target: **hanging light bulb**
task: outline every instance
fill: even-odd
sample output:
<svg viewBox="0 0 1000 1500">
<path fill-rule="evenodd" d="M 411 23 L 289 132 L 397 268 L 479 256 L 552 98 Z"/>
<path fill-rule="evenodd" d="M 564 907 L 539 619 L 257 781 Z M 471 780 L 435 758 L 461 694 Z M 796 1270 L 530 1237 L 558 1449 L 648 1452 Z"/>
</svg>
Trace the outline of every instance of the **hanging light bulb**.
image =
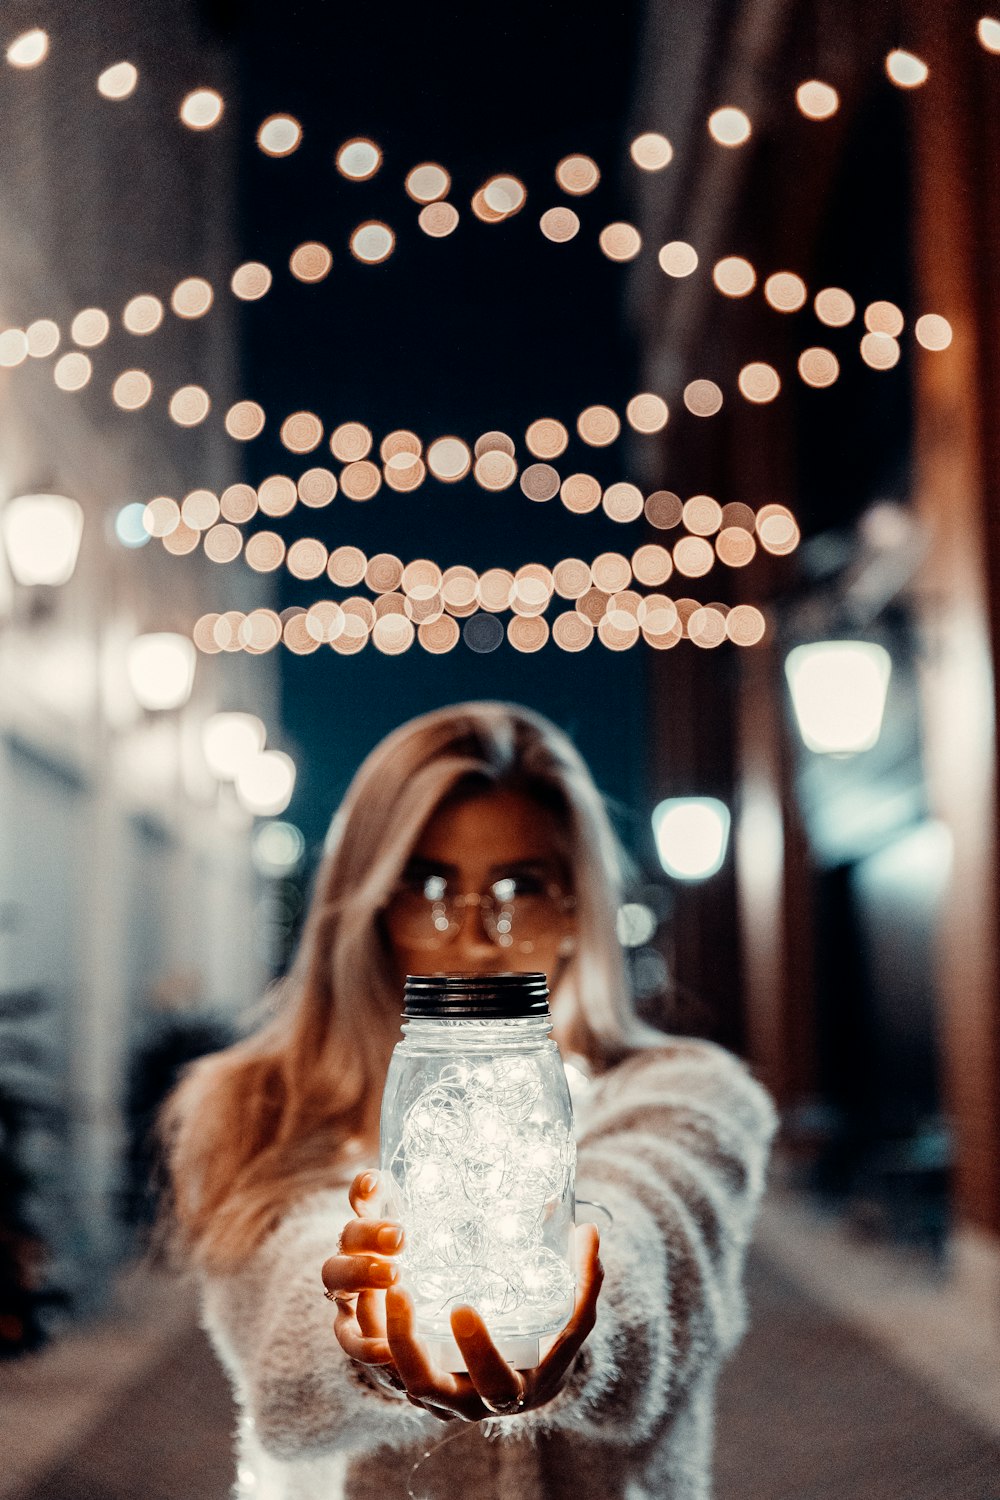
<svg viewBox="0 0 1000 1500">
<path fill-rule="evenodd" d="M 296 770 L 293 760 L 281 751 L 261 751 L 243 766 L 235 777 L 237 796 L 245 809 L 257 816 L 276 816 L 285 810 L 290 803 L 296 779 Z"/>
<path fill-rule="evenodd" d="M 157 632 L 139 636 L 129 645 L 126 662 L 128 679 L 135 698 L 142 707 L 155 711 L 175 709 L 187 702 L 192 690 L 196 658 L 194 643 L 186 636 L 169 632 Z"/>
<path fill-rule="evenodd" d="M 820 753 L 851 754 L 872 748 L 879 738 L 891 671 L 891 658 L 883 647 L 875 643 L 848 640 L 813 643 L 795 647 L 786 658 L 785 669 L 799 729 L 806 747 Z"/>
<path fill-rule="evenodd" d="M 709 797 L 680 797 L 659 802 L 652 815 L 653 831 L 661 864 L 667 873 L 678 879 L 697 880 L 708 878 L 720 869 L 725 857 L 731 820 L 729 810 L 720 800 Z"/>
<path fill-rule="evenodd" d="M 68 581 L 75 569 L 83 527 L 83 510 L 76 500 L 57 494 L 31 494 L 17 497 L 7 504 L 0 517 L 0 528 L 13 576 L 18 583 L 29 586 L 40 585 L 58 586 Z"/>
<path fill-rule="evenodd" d="M 242 768 L 256 757 L 264 748 L 266 737 L 265 725 L 256 715 L 243 712 L 220 712 L 210 716 L 204 723 L 202 731 L 202 748 L 206 763 L 214 776 L 221 780 L 234 780 Z"/>
</svg>

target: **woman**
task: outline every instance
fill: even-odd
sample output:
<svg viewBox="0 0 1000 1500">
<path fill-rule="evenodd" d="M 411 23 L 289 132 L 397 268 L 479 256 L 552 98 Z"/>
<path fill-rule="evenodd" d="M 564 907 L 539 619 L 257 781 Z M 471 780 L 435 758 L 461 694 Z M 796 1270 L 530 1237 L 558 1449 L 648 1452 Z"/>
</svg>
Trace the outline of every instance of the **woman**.
<svg viewBox="0 0 1000 1500">
<path fill-rule="evenodd" d="M 402 1500 L 407 1495 L 554 1500 L 693 1500 L 710 1495 L 714 1386 L 721 1363 L 740 1340 L 747 1319 L 741 1272 L 777 1120 L 771 1097 L 732 1053 L 709 1041 L 671 1038 L 639 1023 L 631 1008 L 615 928 L 623 859 L 587 767 L 562 732 L 539 715 L 505 703 L 470 703 L 424 715 L 390 734 L 362 764 L 335 818 L 295 963 L 273 1020 L 255 1035 L 192 1068 L 167 1111 L 173 1194 L 179 1232 L 201 1275 L 205 1323 L 241 1406 L 237 1493 L 277 1500 Z M 390 1052 L 399 1038 L 402 984 L 407 972 L 547 972 L 557 1044 L 592 1080 L 577 1110 L 577 1193 L 607 1206 L 615 1223 L 599 1255 L 596 1228 L 578 1229 L 578 1305 L 563 1335 L 537 1371 L 515 1372 L 498 1356 L 475 1309 L 454 1309 L 452 1325 L 470 1373 L 456 1377 L 434 1369 L 413 1330 L 412 1303 L 396 1282 L 400 1228 L 374 1217 L 379 1107 Z M 448 1443 L 426 1461 L 408 1490 L 410 1470 L 442 1435 Z"/>
</svg>

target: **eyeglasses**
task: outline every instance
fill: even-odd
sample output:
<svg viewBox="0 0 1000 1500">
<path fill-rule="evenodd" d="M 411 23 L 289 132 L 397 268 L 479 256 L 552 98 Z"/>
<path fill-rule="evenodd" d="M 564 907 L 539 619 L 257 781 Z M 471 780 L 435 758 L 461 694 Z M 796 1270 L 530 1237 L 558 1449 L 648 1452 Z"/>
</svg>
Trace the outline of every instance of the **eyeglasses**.
<svg viewBox="0 0 1000 1500">
<path fill-rule="evenodd" d="M 500 948 L 528 951 L 552 935 L 575 905 L 574 898 L 566 894 L 558 884 L 533 875 L 519 874 L 498 879 L 481 892 L 460 893 L 452 888 L 443 875 L 403 877 L 384 910 L 394 938 L 406 944 L 427 949 L 442 948 L 459 933 L 467 906 L 479 906 L 486 935 Z"/>
</svg>

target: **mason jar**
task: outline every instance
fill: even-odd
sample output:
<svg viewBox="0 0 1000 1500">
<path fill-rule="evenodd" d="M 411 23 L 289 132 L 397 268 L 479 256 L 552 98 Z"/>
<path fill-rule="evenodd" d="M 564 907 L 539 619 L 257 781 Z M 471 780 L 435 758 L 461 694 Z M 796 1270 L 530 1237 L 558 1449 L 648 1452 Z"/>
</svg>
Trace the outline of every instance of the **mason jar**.
<svg viewBox="0 0 1000 1500">
<path fill-rule="evenodd" d="M 466 1365 L 449 1327 L 452 1307 L 468 1303 L 481 1314 L 499 1351 L 518 1369 L 537 1365 L 569 1318 L 576 1298 L 573 1251 L 575 1140 L 570 1095 L 558 1048 L 550 1036 L 551 1023 L 545 974 L 516 974 L 407 976 L 402 1037 L 392 1056 L 382 1101 L 380 1158 L 385 1214 L 405 1226 L 399 1278 L 413 1297 L 419 1334 L 440 1367 L 456 1372 Z"/>
</svg>

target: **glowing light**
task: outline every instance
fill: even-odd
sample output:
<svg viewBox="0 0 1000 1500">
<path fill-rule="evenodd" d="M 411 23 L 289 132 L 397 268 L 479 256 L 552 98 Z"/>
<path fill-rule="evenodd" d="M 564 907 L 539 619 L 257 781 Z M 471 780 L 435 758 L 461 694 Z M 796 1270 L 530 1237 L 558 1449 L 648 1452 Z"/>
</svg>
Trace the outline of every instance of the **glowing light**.
<svg viewBox="0 0 1000 1500">
<path fill-rule="evenodd" d="M 767 301 L 775 310 L 788 313 L 799 310 L 805 303 L 807 296 L 807 288 L 801 277 L 791 272 L 777 272 L 768 277 L 764 285 L 764 294 Z"/>
<path fill-rule="evenodd" d="M 243 543 L 242 535 L 235 525 L 224 522 L 209 528 L 205 533 L 203 545 L 206 556 L 213 562 L 221 565 L 235 560 L 241 552 Z"/>
<path fill-rule="evenodd" d="M 642 493 L 635 485 L 627 482 L 619 482 L 608 486 L 603 495 L 602 504 L 604 511 L 612 520 L 622 523 L 631 522 L 643 514 L 644 500 Z"/>
<path fill-rule="evenodd" d="M 241 767 L 235 779 L 237 796 L 244 807 L 256 816 L 274 816 L 284 811 L 290 803 L 295 786 L 296 770 L 291 757 L 280 751 L 264 750 Z"/>
<path fill-rule="evenodd" d="M 213 289 L 208 281 L 200 277 L 189 277 L 178 283 L 171 296 L 171 306 L 177 316 L 189 320 L 201 317 L 211 308 L 214 298 Z"/>
<path fill-rule="evenodd" d="M 894 367 L 898 363 L 901 353 L 900 345 L 894 337 L 885 333 L 869 332 L 862 339 L 860 345 L 861 354 L 865 363 L 875 370 L 884 371 Z"/>
<path fill-rule="evenodd" d="M 753 362 L 743 367 L 739 373 L 738 382 L 740 391 L 746 400 L 756 404 L 767 403 L 775 399 L 782 387 L 777 371 L 771 366 L 762 362 Z"/>
<path fill-rule="evenodd" d="M 489 224 L 501 223 L 507 216 L 505 212 L 491 207 L 486 199 L 484 188 L 480 188 L 474 195 L 470 205 L 475 216 L 482 222 Z"/>
<path fill-rule="evenodd" d="M 266 739 L 265 724 L 254 714 L 243 712 L 217 712 L 206 719 L 202 727 L 202 750 L 208 768 L 218 780 L 233 781 L 241 769 L 263 751 Z"/>
<path fill-rule="evenodd" d="M 262 608 L 252 611 L 240 625 L 238 635 L 238 645 L 251 654 L 262 654 L 275 648 L 281 638 L 282 630 L 281 618 L 273 610 Z"/>
<path fill-rule="evenodd" d="M 144 523 L 145 506 L 140 502 L 132 502 L 120 508 L 115 519 L 115 535 L 121 544 L 130 549 L 135 549 L 147 544 L 152 539 Z"/>
<path fill-rule="evenodd" d="M 515 583 L 513 576 L 507 569 L 494 568 L 488 570 L 481 575 L 478 588 L 479 600 L 483 609 L 490 613 L 502 612 L 510 607 L 514 595 Z"/>
<path fill-rule="evenodd" d="M 38 65 L 47 57 L 49 46 L 49 37 L 43 29 L 35 28 L 20 34 L 6 49 L 6 59 L 11 66 L 21 69 L 27 69 Z"/>
<path fill-rule="evenodd" d="M 499 175 L 490 179 L 483 187 L 483 197 L 486 204 L 492 211 L 507 217 L 518 212 L 524 205 L 527 196 L 524 184 L 518 179 L 512 176 Z"/>
<path fill-rule="evenodd" d="M 807 748 L 819 753 L 846 754 L 857 753 L 873 747 L 879 737 L 891 670 L 890 654 L 878 644 L 859 641 L 829 641 L 795 647 L 786 658 L 785 668 L 800 733 Z"/>
<path fill-rule="evenodd" d="M 717 873 L 725 860 L 731 819 L 726 805 L 715 798 L 687 797 L 666 799 L 658 804 L 651 817 L 658 855 L 663 869 L 674 878 L 686 880 L 706 879 Z"/>
<path fill-rule="evenodd" d="M 269 290 L 272 283 L 272 273 L 266 265 L 260 262 L 250 261 L 239 266 L 233 274 L 230 283 L 233 294 L 242 300 L 260 300 Z"/>
<path fill-rule="evenodd" d="M 648 172 L 661 170 L 669 164 L 673 157 L 673 149 L 668 139 L 658 132 L 646 132 L 633 139 L 630 148 L 630 156 L 637 167 Z"/>
<path fill-rule="evenodd" d="M 437 163 L 425 162 L 413 168 L 407 175 L 405 182 L 406 191 L 413 200 L 422 204 L 430 204 L 445 197 L 450 189 L 451 181 L 449 173 Z"/>
<path fill-rule="evenodd" d="M 28 356 L 32 358 L 45 358 L 54 353 L 60 342 L 60 331 L 57 324 L 49 319 L 39 319 L 29 325 L 25 333 L 25 338 Z"/>
<path fill-rule="evenodd" d="M 460 628 L 455 620 L 449 615 L 443 615 L 436 620 L 422 623 L 418 626 L 417 634 L 420 645 L 431 654 L 445 654 L 456 646 L 460 638 Z"/>
<path fill-rule="evenodd" d="M 666 548 L 658 544 L 653 543 L 641 545 L 632 555 L 632 570 L 635 579 L 645 587 L 658 587 L 667 581 L 673 570 L 671 554 Z"/>
<path fill-rule="evenodd" d="M 756 644 L 763 638 L 766 628 L 765 618 L 759 609 L 750 605 L 736 605 L 729 613 L 726 619 L 726 628 L 727 634 L 734 644 L 743 647 L 748 647 Z"/>
<path fill-rule="evenodd" d="M 632 580 L 632 570 L 629 560 L 620 553 L 606 552 L 595 558 L 591 566 L 594 586 L 604 594 L 614 594 L 626 589 Z"/>
<path fill-rule="evenodd" d="M 572 513 L 581 514 L 587 513 L 595 509 L 602 503 L 602 487 L 595 477 L 585 473 L 577 473 L 567 477 L 563 482 L 560 493 L 563 505 Z"/>
<path fill-rule="evenodd" d="M 250 441 L 261 433 L 265 424 L 265 411 L 257 402 L 250 400 L 243 400 L 234 404 L 227 413 L 225 419 L 225 429 L 230 437 L 238 441 Z"/>
<path fill-rule="evenodd" d="M 346 617 L 342 608 L 335 601 L 321 600 L 313 604 L 305 615 L 304 624 L 307 634 L 318 643 L 330 643 L 344 632 Z"/>
<path fill-rule="evenodd" d="M 537 502 L 547 502 L 560 493 L 561 481 L 558 472 L 550 465 L 543 463 L 537 463 L 527 467 L 522 473 L 520 482 L 523 493 L 531 500 Z"/>
<path fill-rule="evenodd" d="M 654 393 L 642 393 L 631 398 L 626 409 L 626 418 L 635 431 L 645 434 L 650 434 L 661 430 L 666 425 L 669 414 L 666 402 Z"/>
<path fill-rule="evenodd" d="M 431 444 L 427 452 L 427 465 L 434 477 L 444 482 L 452 483 L 461 480 L 468 473 L 472 463 L 472 458 L 468 445 L 458 437 L 441 437 Z"/>
<path fill-rule="evenodd" d="M 539 226 L 544 236 L 554 243 L 565 243 L 571 240 L 578 234 L 580 227 L 580 219 L 575 212 L 567 207 L 554 207 L 545 211 L 540 217 Z"/>
<path fill-rule="evenodd" d="M 375 464 L 365 459 L 348 464 L 343 470 L 340 477 L 340 489 L 344 496 L 352 501 L 363 502 L 372 499 L 381 486 L 382 480 L 381 472 Z"/>
<path fill-rule="evenodd" d="M 338 488 L 336 476 L 329 470 L 319 466 L 306 471 L 298 478 L 297 489 L 299 498 L 304 505 L 313 508 L 323 508 L 334 499 Z"/>
<path fill-rule="evenodd" d="M 828 326 L 837 327 L 846 326 L 855 316 L 856 308 L 854 300 L 849 293 L 840 288 L 830 287 L 822 290 L 815 296 L 814 309 L 819 320 Z"/>
<path fill-rule="evenodd" d="M 594 624 L 587 616 L 575 610 L 567 610 L 557 615 L 552 626 L 552 639 L 559 648 L 565 651 L 574 653 L 585 649 L 592 642 L 595 632 Z"/>
<path fill-rule="evenodd" d="M 673 551 L 673 561 L 675 569 L 685 577 L 700 577 L 708 573 L 714 564 L 715 554 L 712 545 L 703 538 L 696 536 L 686 536 L 676 542 Z"/>
<path fill-rule="evenodd" d="M 796 92 L 796 103 L 801 113 L 808 118 L 817 121 L 821 121 L 831 118 L 839 108 L 839 95 L 831 85 L 818 80 L 810 80 L 801 84 Z"/>
<path fill-rule="evenodd" d="M 379 147 L 372 141 L 366 138 L 355 138 L 342 145 L 337 154 L 336 165 L 342 175 L 353 181 L 364 181 L 373 177 L 381 165 L 382 153 Z"/>
<path fill-rule="evenodd" d="M 301 282 L 308 284 L 314 284 L 321 281 L 328 275 L 332 265 L 332 255 L 328 247 L 319 242 L 304 242 L 293 251 L 289 263 L 292 274 Z"/>
<path fill-rule="evenodd" d="M 528 428 L 525 435 L 525 442 L 531 453 L 539 459 L 550 459 L 560 456 L 568 446 L 569 434 L 562 422 L 549 418 L 535 420 Z"/>
<path fill-rule="evenodd" d="M 25 586 L 60 586 L 70 579 L 75 569 L 83 527 L 83 508 L 72 498 L 54 494 L 29 494 L 13 498 L 0 512 L 0 528 L 11 572 L 16 582 Z"/>
<path fill-rule="evenodd" d="M 262 824 L 256 831 L 251 844 L 251 856 L 258 873 L 265 877 L 281 877 L 291 875 L 298 869 L 305 851 L 305 838 L 295 825 L 285 821 L 274 821 Z"/>
<path fill-rule="evenodd" d="M 990 17 L 982 17 L 977 24 L 977 36 L 982 46 L 988 51 L 995 54 L 1000 54 L 1000 20 Z"/>
<path fill-rule="evenodd" d="M 0 367 L 13 368 L 24 362 L 28 355 L 28 343 L 26 334 L 23 330 L 15 328 L 8 328 L 0 336 Z"/>
<path fill-rule="evenodd" d="M 662 490 L 651 493 L 647 498 L 644 506 L 646 518 L 658 530 L 672 529 L 681 522 L 683 511 L 683 503 L 679 497 L 672 492 Z"/>
<path fill-rule="evenodd" d="M 222 117 L 224 107 L 222 98 L 215 90 L 206 88 L 196 90 L 188 94 L 183 101 L 180 110 L 180 118 L 189 128 L 200 131 L 214 127 Z"/>
<path fill-rule="evenodd" d="M 608 446 L 618 438 L 621 428 L 620 419 L 611 408 L 600 404 L 586 408 L 580 415 L 577 422 L 577 431 L 584 442 L 591 446 L 600 447 Z"/>
<path fill-rule="evenodd" d="M 140 706 L 151 711 L 168 711 L 181 707 L 190 697 L 195 673 L 196 655 L 194 644 L 188 637 L 168 631 L 140 635 L 129 644 L 126 659 L 126 669 L 131 690 Z"/>
<path fill-rule="evenodd" d="M 327 568 L 327 575 L 333 583 L 343 587 L 354 587 L 364 578 L 367 566 L 367 557 L 361 549 L 347 545 L 336 548 L 331 552 Z"/>
<path fill-rule="evenodd" d="M 720 292 L 727 296 L 735 298 L 747 295 L 751 292 L 756 284 L 756 273 L 752 265 L 742 257 L 730 256 L 719 260 L 713 270 L 713 281 Z"/>
<path fill-rule="evenodd" d="M 577 599 L 591 587 L 592 575 L 590 565 L 578 558 L 567 558 L 558 562 L 553 570 L 553 587 L 555 592 L 565 599 Z"/>
<path fill-rule="evenodd" d="M 175 500 L 166 496 L 159 496 L 152 500 L 143 509 L 143 523 L 150 536 L 161 538 L 167 536 L 176 529 L 180 521 L 180 508 Z"/>
<path fill-rule="evenodd" d="M 508 434 L 498 430 L 492 430 L 480 435 L 474 446 L 474 457 L 479 458 L 483 453 L 491 451 L 501 451 L 513 458 L 516 452 L 514 441 Z"/>
<path fill-rule="evenodd" d="M 349 422 L 340 425 L 332 433 L 330 439 L 330 448 L 334 456 L 344 463 L 352 463 L 365 458 L 371 450 L 373 439 L 370 430 L 361 423 Z"/>
<path fill-rule="evenodd" d="M 731 502 L 723 507 L 722 514 L 722 526 L 728 528 L 737 528 L 753 534 L 756 524 L 756 515 L 752 508 L 740 502 Z"/>
<path fill-rule="evenodd" d="M 556 181 L 563 191 L 575 197 L 587 194 L 594 190 L 600 181 L 600 171 L 595 161 L 587 156 L 578 154 L 565 157 L 557 164 L 555 171 Z"/>
<path fill-rule="evenodd" d="M 741 527 L 727 526 L 720 530 L 715 541 L 716 552 L 721 562 L 730 567 L 742 567 L 747 565 L 756 554 L 756 543 L 753 535 Z"/>
<path fill-rule="evenodd" d="M 137 86 L 138 80 L 138 71 L 134 65 L 128 62 L 122 62 L 105 69 L 99 76 L 97 82 L 98 91 L 106 98 L 113 101 L 120 101 L 130 96 Z"/>
<path fill-rule="evenodd" d="M 619 907 L 616 919 L 616 932 L 620 943 L 625 947 L 636 948 L 648 943 L 655 933 L 658 924 L 656 916 L 648 906 L 642 903 L 626 902 Z"/>
<path fill-rule="evenodd" d="M 73 318 L 70 330 L 73 341 L 83 347 L 93 347 L 103 342 L 107 337 L 110 330 L 110 321 L 106 313 L 101 309 L 94 307 L 82 310 Z"/>
<path fill-rule="evenodd" d="M 928 350 L 939 351 L 948 347 L 952 343 L 953 333 L 951 325 L 947 319 L 937 314 L 924 314 L 917 319 L 915 326 L 915 335 L 919 343 Z"/>
<path fill-rule="evenodd" d="M 54 368 L 53 377 L 57 386 L 66 391 L 76 391 L 85 387 L 92 376 L 92 363 L 85 354 L 74 352 L 61 356 Z"/>
<path fill-rule="evenodd" d="M 632 261 L 640 252 L 642 245 L 642 240 L 638 230 L 633 225 L 619 221 L 610 224 L 601 230 L 599 237 L 600 248 L 609 259 L 618 262 Z"/>
<path fill-rule="evenodd" d="M 514 460 L 506 453 L 500 450 L 491 450 L 483 453 L 474 463 L 474 478 L 486 490 L 497 492 L 507 488 L 512 484 L 517 476 L 517 466 Z"/>
<path fill-rule="evenodd" d="M 864 315 L 865 326 L 871 332 L 898 337 L 904 326 L 904 318 L 902 312 L 896 304 L 884 300 L 871 303 L 866 307 Z"/>
<path fill-rule="evenodd" d="M 243 524 L 254 516 L 259 508 L 256 491 L 249 485 L 242 483 L 237 483 L 226 488 L 220 497 L 221 514 L 231 523 Z"/>
<path fill-rule="evenodd" d="M 169 403 L 169 416 L 179 425 L 185 427 L 196 426 L 204 420 L 210 409 L 210 399 L 207 392 L 201 386 L 189 385 L 179 388 L 172 396 Z"/>
<path fill-rule="evenodd" d="M 397 453 L 385 465 L 384 475 L 386 484 L 395 491 L 403 493 L 411 492 L 419 487 L 426 477 L 426 466 L 420 458 L 408 453 Z"/>
<path fill-rule="evenodd" d="M 220 514 L 220 504 L 217 496 L 208 489 L 200 488 L 192 491 L 186 496 L 181 506 L 181 519 L 184 524 L 198 531 L 207 530 L 215 524 Z"/>
<path fill-rule="evenodd" d="M 151 379 L 144 371 L 134 369 L 123 372 L 115 381 L 112 390 L 112 396 L 115 403 L 124 410 L 131 411 L 138 410 L 147 404 L 151 397 L 153 387 Z"/>
<path fill-rule="evenodd" d="M 549 637 L 549 627 L 545 619 L 540 615 L 532 617 L 515 614 L 508 623 L 507 638 L 513 648 L 524 654 L 531 654 L 541 649 L 546 643 Z"/>
<path fill-rule="evenodd" d="M 722 508 L 714 498 L 706 494 L 699 494 L 690 498 L 683 507 L 682 518 L 687 529 L 696 536 L 706 536 L 714 534 L 720 527 L 722 520 Z"/>
<path fill-rule="evenodd" d="M 149 335 L 161 325 L 164 315 L 164 308 L 159 298 L 146 294 L 133 297 L 126 305 L 122 317 L 123 324 L 127 331 L 136 335 Z"/>
<path fill-rule="evenodd" d="M 895 49 L 888 54 L 885 60 L 886 72 L 891 81 L 898 86 L 907 89 L 919 87 L 927 81 L 929 70 L 926 64 L 916 55 L 901 49 Z"/>
<path fill-rule="evenodd" d="M 356 228 L 350 239 L 350 249 L 355 258 L 367 264 L 378 264 L 385 261 L 391 254 L 395 245 L 395 237 L 393 231 L 385 224 L 379 221 L 367 221 Z"/>
<path fill-rule="evenodd" d="M 299 611 L 286 618 L 283 628 L 282 637 L 285 647 L 297 655 L 307 655 L 319 649 L 321 642 L 311 634 L 307 626 L 306 611 Z"/>
<path fill-rule="evenodd" d="M 445 202 L 437 202 L 424 206 L 418 216 L 418 224 L 422 231 L 430 237 L 437 238 L 446 237 L 452 233 L 459 223 L 459 213 L 452 203 Z"/>
<path fill-rule="evenodd" d="M 725 607 L 703 606 L 692 613 L 687 622 L 687 634 L 692 643 L 702 649 L 713 649 L 721 645 L 726 639 L 726 614 Z"/>
<path fill-rule="evenodd" d="M 261 531 L 256 533 L 247 540 L 244 550 L 244 557 L 248 566 L 258 572 L 271 572 L 280 567 L 285 555 L 285 543 L 278 534 L 270 531 Z"/>
<path fill-rule="evenodd" d="M 376 619 L 371 632 L 372 644 L 385 655 L 400 655 L 410 648 L 416 637 L 416 628 L 411 620 L 404 614 L 385 614 Z"/>
<path fill-rule="evenodd" d="M 290 513 L 297 501 L 297 489 L 293 480 L 288 475 L 276 474 L 265 478 L 259 486 L 257 497 L 260 510 L 268 516 L 279 517 Z"/>
<path fill-rule="evenodd" d="M 694 415 L 700 417 L 709 417 L 718 413 L 723 404 L 723 395 L 719 385 L 707 379 L 698 379 L 689 383 L 684 389 L 683 398 L 686 408 Z"/>
<path fill-rule="evenodd" d="M 302 128 L 298 120 L 289 115 L 276 114 L 268 117 L 261 125 L 257 134 L 257 144 L 263 152 L 272 157 L 284 157 L 293 153 L 302 142 Z"/>
<path fill-rule="evenodd" d="M 663 245 L 658 254 L 658 263 L 665 274 L 675 278 L 682 278 L 690 275 L 696 270 L 699 263 L 699 257 L 693 246 L 683 241 L 672 241 Z"/>
<path fill-rule="evenodd" d="M 778 504 L 770 504 L 762 507 L 757 513 L 755 519 L 756 530 L 762 546 L 775 555 L 783 555 L 792 550 L 797 544 L 799 536 L 798 527 L 793 515 L 785 506 Z"/>
<path fill-rule="evenodd" d="M 710 133 L 717 143 L 729 148 L 741 146 L 750 138 L 752 128 L 749 117 L 740 109 L 733 107 L 723 107 L 713 112 L 709 118 L 708 127 Z"/>
<path fill-rule="evenodd" d="M 597 625 L 597 635 L 602 644 L 609 650 L 622 651 L 632 648 L 637 642 L 640 634 L 640 628 L 636 619 L 625 611 L 616 611 L 613 616 L 609 613 L 602 616 Z"/>
<path fill-rule="evenodd" d="M 824 388 L 834 383 L 839 376 L 839 362 L 833 352 L 821 346 L 813 346 L 803 351 L 798 360 L 798 369 L 800 376 L 805 383 L 816 388 Z"/>
<path fill-rule="evenodd" d="M 290 573 L 295 577 L 302 580 L 312 580 L 324 573 L 327 564 L 328 554 L 326 546 L 317 539 L 303 538 L 296 541 L 289 547 L 286 558 L 286 565 Z"/>
<path fill-rule="evenodd" d="M 318 416 L 308 411 L 301 411 L 291 414 L 282 425 L 280 433 L 281 442 L 289 451 L 299 454 L 305 454 L 315 449 L 323 439 L 323 426 Z"/>
</svg>

